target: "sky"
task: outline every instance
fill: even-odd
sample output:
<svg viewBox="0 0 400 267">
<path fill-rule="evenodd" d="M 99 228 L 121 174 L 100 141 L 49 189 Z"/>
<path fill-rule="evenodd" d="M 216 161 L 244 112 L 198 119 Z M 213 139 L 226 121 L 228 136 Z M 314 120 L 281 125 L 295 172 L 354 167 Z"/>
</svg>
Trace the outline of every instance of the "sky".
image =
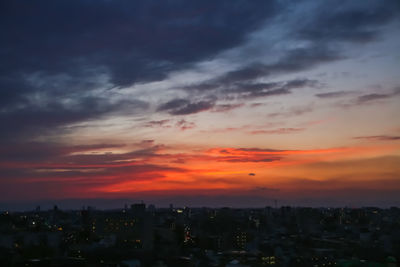
<svg viewBox="0 0 400 267">
<path fill-rule="evenodd" d="M 168 205 L 254 207 L 281 205 L 306 206 L 400 206 L 400 2 L 395 0 L 321 1 L 207 0 L 193 1 L 42 0 L 38 1 L 4 0 L 0 5 L 0 209 L 26 208 L 57 203 L 63 207 L 91 205 L 103 208 L 141 200 L 161 206 Z"/>
</svg>

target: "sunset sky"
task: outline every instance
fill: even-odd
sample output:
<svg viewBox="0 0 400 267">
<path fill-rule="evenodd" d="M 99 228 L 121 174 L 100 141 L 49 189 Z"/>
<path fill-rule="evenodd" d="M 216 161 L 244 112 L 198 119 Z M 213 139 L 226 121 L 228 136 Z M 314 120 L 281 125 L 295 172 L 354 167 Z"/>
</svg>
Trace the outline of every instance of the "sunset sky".
<svg viewBox="0 0 400 267">
<path fill-rule="evenodd" d="M 218 1 L 119 1 L 115 0 L 53 1 L 0 1 L 0 209 L 58 204 L 63 207 L 89 205 L 108 207 L 141 200 L 161 206 L 167 205 L 261 207 L 276 204 L 302 206 L 400 206 L 400 1 L 287 1 L 238 1 L 234 0 Z"/>
</svg>

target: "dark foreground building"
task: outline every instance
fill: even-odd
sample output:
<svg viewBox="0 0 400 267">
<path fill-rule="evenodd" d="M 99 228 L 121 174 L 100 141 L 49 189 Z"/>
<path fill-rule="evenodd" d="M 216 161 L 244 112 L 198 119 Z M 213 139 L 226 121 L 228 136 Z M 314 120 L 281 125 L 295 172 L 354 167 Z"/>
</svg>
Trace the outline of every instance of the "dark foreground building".
<svg viewBox="0 0 400 267">
<path fill-rule="evenodd" d="M 357 209 L 341 208 L 298 208 L 288 207 L 256 209 L 206 208 L 181 208 L 157 209 L 152 205 L 147 207 L 143 202 L 124 209 L 101 211 L 90 207 L 77 211 L 63 211 L 56 207 L 49 211 L 42 211 L 38 208 L 31 212 L 2 212 L 0 216 L 0 256 L 1 266 L 188 266 L 355 266 L 398 266 L 397 262 L 400 257 L 400 212 L 399 208 L 383 209 L 371 207 Z"/>
</svg>

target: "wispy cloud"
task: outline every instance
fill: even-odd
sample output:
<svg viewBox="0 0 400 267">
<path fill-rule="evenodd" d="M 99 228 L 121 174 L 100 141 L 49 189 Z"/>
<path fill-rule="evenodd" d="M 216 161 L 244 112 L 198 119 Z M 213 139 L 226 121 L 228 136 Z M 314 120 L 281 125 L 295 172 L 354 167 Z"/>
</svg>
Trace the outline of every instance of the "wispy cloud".
<svg viewBox="0 0 400 267">
<path fill-rule="evenodd" d="M 312 104 L 306 106 L 292 107 L 287 110 L 279 112 L 270 113 L 266 116 L 271 117 L 284 117 L 299 116 L 313 111 L 313 109 L 314 109 Z"/>
<path fill-rule="evenodd" d="M 362 136 L 354 137 L 354 139 L 368 140 L 375 141 L 393 141 L 400 140 L 400 136 L 381 135 L 380 135 L 375 135 L 377 136 Z"/>
<path fill-rule="evenodd" d="M 177 127 L 183 131 L 190 129 L 192 129 L 196 127 L 196 124 L 192 122 L 189 122 L 183 119 L 181 120 L 179 120 L 176 124 Z"/>
<path fill-rule="evenodd" d="M 305 130 L 305 128 L 278 128 L 280 129 L 262 130 L 257 130 L 251 131 L 248 133 L 253 134 L 288 134 L 297 133 Z"/>
<path fill-rule="evenodd" d="M 202 100 L 194 102 L 190 101 L 186 99 L 174 99 L 172 100 L 167 102 L 159 106 L 157 110 L 160 111 L 166 111 L 172 115 L 187 115 L 209 110 L 214 107 L 216 101 L 212 100 Z"/>
<path fill-rule="evenodd" d="M 171 120 L 167 119 L 163 119 L 165 120 L 160 120 L 150 121 L 145 124 L 145 127 L 152 127 L 150 128 L 157 127 L 170 128 L 171 126 L 167 124 L 171 122 Z"/>
<path fill-rule="evenodd" d="M 242 107 L 245 105 L 242 103 L 238 103 L 236 104 L 221 104 L 215 105 L 212 111 L 217 112 L 225 112 Z"/>
<path fill-rule="evenodd" d="M 384 102 L 393 98 L 396 97 L 400 96 L 400 88 L 398 87 L 397 87 L 392 90 L 381 90 L 378 92 L 373 92 L 361 95 L 355 98 L 349 100 L 345 102 L 339 104 L 340 106 L 347 107 L 377 103 L 379 103 Z"/>
<path fill-rule="evenodd" d="M 334 92 L 321 93 L 314 95 L 320 98 L 338 98 L 347 96 L 354 93 L 355 92 L 341 91 L 332 91 Z"/>
</svg>

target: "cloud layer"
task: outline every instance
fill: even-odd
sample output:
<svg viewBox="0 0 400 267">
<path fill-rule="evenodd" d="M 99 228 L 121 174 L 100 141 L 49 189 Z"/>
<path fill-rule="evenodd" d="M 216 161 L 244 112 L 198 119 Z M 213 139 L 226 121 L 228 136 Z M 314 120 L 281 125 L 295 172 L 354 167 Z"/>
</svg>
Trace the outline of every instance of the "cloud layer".
<svg viewBox="0 0 400 267">
<path fill-rule="evenodd" d="M 327 191 L 338 182 L 335 193 L 343 196 L 358 188 L 362 199 L 381 180 L 393 185 L 377 191 L 398 190 L 398 146 L 399 80 L 397 70 L 399 53 L 400 5 L 397 0 L 339 1 L 219 1 L 127 1 L 88 0 L 84 1 L 37 1 L 16 0 L 0 2 L 0 186 L 1 200 L 57 198 L 80 198 L 84 195 L 95 198 L 120 198 L 135 194 L 147 197 L 170 198 L 195 195 L 204 200 L 203 195 L 222 195 L 236 203 L 236 196 L 254 204 L 250 196 L 255 194 L 260 202 L 270 196 L 294 199 L 295 195 L 306 197 L 319 189 Z M 387 169 L 372 168 L 368 178 L 362 168 L 370 168 L 367 163 Z M 348 168 L 352 163 L 359 165 L 354 172 Z M 23 190 L 29 184 L 30 192 Z M 344 170 L 334 170 L 339 165 Z"/>
</svg>

